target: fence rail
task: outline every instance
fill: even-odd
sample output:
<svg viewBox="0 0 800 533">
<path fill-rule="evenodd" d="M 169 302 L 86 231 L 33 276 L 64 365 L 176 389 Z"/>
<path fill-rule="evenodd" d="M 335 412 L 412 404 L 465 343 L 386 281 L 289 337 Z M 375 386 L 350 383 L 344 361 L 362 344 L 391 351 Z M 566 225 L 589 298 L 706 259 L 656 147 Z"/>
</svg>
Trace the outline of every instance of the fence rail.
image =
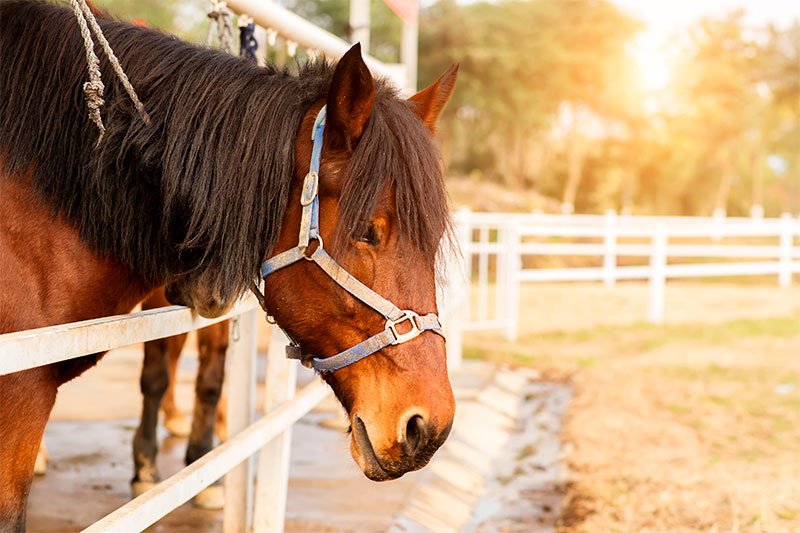
<svg viewBox="0 0 800 533">
<path fill-rule="evenodd" d="M 462 271 L 468 282 L 453 287 L 454 297 L 468 308 L 475 291 L 474 309 L 465 311 L 451 329 L 450 335 L 460 345 L 460 331 L 491 329 L 504 330 L 507 338 L 516 339 L 519 325 L 519 296 L 521 283 L 544 282 L 600 281 L 609 286 L 620 280 L 645 280 L 649 282 L 648 321 L 655 323 L 663 322 L 666 285 L 668 279 L 740 276 L 776 276 L 779 286 L 789 286 L 794 274 L 800 273 L 800 220 L 787 214 L 779 218 L 661 217 L 618 215 L 612 212 L 601 215 L 564 215 L 497 213 L 478 213 L 462 210 L 455 215 L 464 263 Z M 537 268 L 530 265 L 538 258 L 559 256 L 586 258 L 597 257 L 596 265 L 558 268 Z M 490 306 L 490 293 L 494 293 L 494 305 Z"/>
<path fill-rule="evenodd" d="M 321 52 L 332 58 L 339 58 L 350 48 L 351 44 L 306 20 L 271 0 L 228 0 L 227 4 L 233 11 L 241 14 L 245 13 L 252 17 L 259 26 L 277 31 L 282 36 L 303 48 Z M 401 89 L 407 89 L 409 80 L 408 66 L 401 64 L 388 64 L 380 61 L 369 55 L 364 53 L 364 60 L 368 66 L 375 74 L 389 78 Z"/>
<path fill-rule="evenodd" d="M 296 376 L 292 362 L 286 360 L 283 348 L 286 339 L 279 330 L 273 330 L 268 362 L 270 392 L 265 407 L 265 417 L 254 423 L 256 337 L 258 314 L 255 298 L 247 297 L 229 313 L 216 319 L 207 319 L 197 316 L 188 308 L 176 306 L 0 335 L 0 375 L 6 374 L 128 345 L 182 333 L 228 319 L 232 320 L 238 334 L 232 335 L 226 363 L 226 388 L 229 392 L 228 409 L 228 428 L 232 438 L 151 490 L 128 503 L 85 530 L 89 532 L 122 532 L 141 531 L 226 474 L 224 531 L 229 532 L 249 531 L 252 521 L 254 502 L 252 455 L 262 449 L 260 459 L 264 474 L 258 478 L 259 499 L 254 506 L 275 509 L 276 505 L 285 505 L 291 425 L 319 403 L 331 390 L 319 380 L 314 382 L 295 395 Z M 280 522 L 267 521 L 253 531 L 282 531 L 282 513 Z"/>
</svg>

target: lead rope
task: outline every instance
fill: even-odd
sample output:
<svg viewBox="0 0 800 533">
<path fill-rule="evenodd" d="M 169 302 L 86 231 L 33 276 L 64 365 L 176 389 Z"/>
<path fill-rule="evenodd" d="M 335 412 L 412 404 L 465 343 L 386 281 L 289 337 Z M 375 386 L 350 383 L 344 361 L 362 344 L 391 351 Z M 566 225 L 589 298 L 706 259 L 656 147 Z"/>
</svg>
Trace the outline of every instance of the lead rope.
<svg viewBox="0 0 800 533">
<path fill-rule="evenodd" d="M 214 29 L 216 29 L 216 35 L 219 42 L 219 48 L 231 54 L 233 49 L 232 42 L 232 37 L 233 31 L 231 18 L 232 14 L 228 8 L 225 1 L 217 0 L 210 0 L 212 6 L 207 15 L 211 22 L 209 26 L 206 38 L 206 44 L 210 46 L 213 39 Z"/>
<path fill-rule="evenodd" d="M 142 103 L 102 31 L 93 13 L 85 0 L 70 0 L 70 4 L 77 20 L 84 43 L 86 52 L 89 81 L 82 86 L 89 111 L 89 117 L 96 125 L 100 133 L 97 142 L 98 146 L 105 134 L 105 129 L 100 111 L 105 102 L 103 98 L 105 87 L 102 81 L 102 77 L 98 58 L 94 51 L 94 43 L 92 37 L 93 31 L 113 69 L 128 95 L 146 124 L 150 121 Z"/>
</svg>

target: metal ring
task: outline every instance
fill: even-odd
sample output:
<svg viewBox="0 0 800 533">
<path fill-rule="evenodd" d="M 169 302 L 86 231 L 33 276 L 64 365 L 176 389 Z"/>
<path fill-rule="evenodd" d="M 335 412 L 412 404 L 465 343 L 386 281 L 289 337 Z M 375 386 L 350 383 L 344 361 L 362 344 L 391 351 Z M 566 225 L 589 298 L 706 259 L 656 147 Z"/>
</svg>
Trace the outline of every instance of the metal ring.
<svg viewBox="0 0 800 533">
<path fill-rule="evenodd" d="M 313 254 L 318 250 L 324 248 L 323 240 L 320 234 L 315 236 L 309 236 L 309 245 L 312 240 L 317 240 L 319 244 L 315 250 L 310 255 L 306 254 L 309 247 L 308 245 L 303 249 L 302 254 L 303 258 L 309 261 L 313 261 Z"/>
</svg>

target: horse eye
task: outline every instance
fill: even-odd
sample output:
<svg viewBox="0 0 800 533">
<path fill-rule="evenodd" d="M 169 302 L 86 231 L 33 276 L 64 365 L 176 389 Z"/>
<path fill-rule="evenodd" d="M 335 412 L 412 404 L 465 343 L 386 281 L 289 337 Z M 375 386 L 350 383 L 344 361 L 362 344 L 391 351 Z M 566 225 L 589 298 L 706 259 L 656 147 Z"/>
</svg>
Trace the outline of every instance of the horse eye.
<svg viewBox="0 0 800 533">
<path fill-rule="evenodd" d="M 379 243 L 379 236 L 377 231 L 374 225 L 370 225 L 362 236 L 357 241 L 362 242 L 368 244 L 372 246 L 377 246 Z"/>
</svg>

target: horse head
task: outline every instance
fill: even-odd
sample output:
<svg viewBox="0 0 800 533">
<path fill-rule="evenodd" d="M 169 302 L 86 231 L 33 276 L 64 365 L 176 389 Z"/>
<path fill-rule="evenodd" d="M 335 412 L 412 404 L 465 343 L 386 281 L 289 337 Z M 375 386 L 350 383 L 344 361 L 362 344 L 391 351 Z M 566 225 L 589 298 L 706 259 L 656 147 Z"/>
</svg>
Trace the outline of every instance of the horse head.
<svg viewBox="0 0 800 533">
<path fill-rule="evenodd" d="M 449 98 L 456 79 L 456 68 L 449 70 L 436 83 L 405 101 L 384 86 L 377 88 L 356 45 L 340 60 L 332 76 L 327 98 L 308 109 L 295 142 L 296 170 L 285 219 L 273 254 L 295 247 L 303 213 L 301 202 L 312 152 L 312 132 L 319 112 L 324 103 L 327 115 L 318 181 L 320 243 L 351 275 L 398 308 L 413 310 L 419 315 L 436 312 L 436 252 L 449 229 L 449 217 L 440 161 L 433 134 L 437 120 Z M 426 331 L 405 343 L 385 347 L 376 354 L 322 375 L 346 409 L 351 426 L 351 454 L 366 476 L 374 480 L 393 479 L 425 465 L 449 434 L 456 406 L 447 373 L 444 338 Z M 265 292 L 268 311 L 298 344 L 302 352 L 323 360 L 350 348 L 386 328 L 386 318 L 345 290 L 311 261 L 300 261 L 266 278 Z M 397 323 L 399 335 L 406 333 L 414 325 Z M 319 243 L 311 242 L 307 254 Z"/>
</svg>

